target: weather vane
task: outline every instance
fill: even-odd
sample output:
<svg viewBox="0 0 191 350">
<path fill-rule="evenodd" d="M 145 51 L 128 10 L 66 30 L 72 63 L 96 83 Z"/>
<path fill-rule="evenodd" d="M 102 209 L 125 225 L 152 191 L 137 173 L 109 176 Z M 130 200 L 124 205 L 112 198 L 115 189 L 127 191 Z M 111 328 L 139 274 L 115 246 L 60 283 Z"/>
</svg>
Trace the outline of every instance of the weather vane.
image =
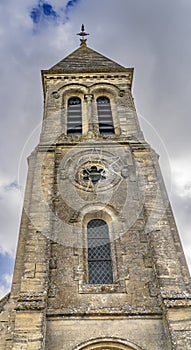
<svg viewBox="0 0 191 350">
<path fill-rule="evenodd" d="M 86 36 L 90 34 L 85 32 L 84 24 L 82 24 L 81 28 L 81 32 L 76 34 L 78 35 L 82 38 L 80 38 L 81 44 L 81 46 L 86 46 L 86 43 L 87 39 L 85 39 L 85 35 Z"/>
</svg>

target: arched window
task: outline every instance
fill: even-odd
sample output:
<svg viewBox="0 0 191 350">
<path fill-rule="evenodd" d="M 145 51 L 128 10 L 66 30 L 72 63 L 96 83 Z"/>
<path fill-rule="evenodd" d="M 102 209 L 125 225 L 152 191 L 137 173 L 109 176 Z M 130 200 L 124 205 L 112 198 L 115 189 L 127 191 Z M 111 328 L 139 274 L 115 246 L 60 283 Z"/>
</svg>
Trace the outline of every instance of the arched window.
<svg viewBox="0 0 191 350">
<path fill-rule="evenodd" d="M 67 134 L 70 135 L 81 135 L 82 133 L 82 120 L 81 103 L 81 99 L 77 97 L 73 97 L 68 100 L 68 109 L 67 128 Z"/>
<path fill-rule="evenodd" d="M 97 106 L 98 116 L 99 130 L 100 134 L 113 134 L 114 132 L 113 120 L 112 115 L 110 102 L 109 98 L 105 97 L 106 96 L 102 96 L 97 98 Z"/>
<path fill-rule="evenodd" d="M 108 226 L 106 222 L 102 220 L 98 219 L 93 219 L 88 223 L 87 227 L 88 249 L 88 268 L 89 284 L 109 284 L 113 283 L 111 253 Z"/>
</svg>

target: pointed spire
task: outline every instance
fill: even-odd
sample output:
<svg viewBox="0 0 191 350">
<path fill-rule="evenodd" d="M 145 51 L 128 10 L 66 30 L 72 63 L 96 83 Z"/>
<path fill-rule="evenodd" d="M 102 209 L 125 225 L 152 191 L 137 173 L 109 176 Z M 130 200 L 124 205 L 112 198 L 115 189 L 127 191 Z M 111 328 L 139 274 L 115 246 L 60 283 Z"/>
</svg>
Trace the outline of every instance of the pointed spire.
<svg viewBox="0 0 191 350">
<path fill-rule="evenodd" d="M 89 33 L 86 33 L 85 30 L 84 24 L 82 24 L 81 28 L 81 32 L 76 34 L 77 36 L 78 34 L 81 38 L 80 37 L 81 44 L 79 45 L 83 46 L 86 46 L 86 43 L 87 39 L 85 39 L 85 36 L 89 35 Z"/>
</svg>

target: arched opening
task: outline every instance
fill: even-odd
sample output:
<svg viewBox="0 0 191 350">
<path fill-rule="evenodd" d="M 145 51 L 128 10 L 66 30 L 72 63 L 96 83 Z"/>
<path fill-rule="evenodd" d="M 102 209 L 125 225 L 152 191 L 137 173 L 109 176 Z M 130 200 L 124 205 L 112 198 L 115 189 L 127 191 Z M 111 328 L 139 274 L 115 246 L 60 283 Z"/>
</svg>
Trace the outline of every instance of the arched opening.
<svg viewBox="0 0 191 350">
<path fill-rule="evenodd" d="M 68 106 L 67 125 L 67 134 L 70 135 L 81 135 L 82 133 L 82 116 L 81 103 L 81 99 L 77 97 L 73 97 L 68 100 Z"/>
<path fill-rule="evenodd" d="M 109 98 L 108 98 L 104 96 L 101 96 L 97 98 L 97 108 L 98 116 L 99 130 L 100 134 L 114 134 L 114 128 L 112 115 L 111 106 Z"/>
<path fill-rule="evenodd" d="M 107 223 L 103 220 L 99 219 L 93 219 L 88 223 L 87 228 L 88 252 L 88 280 L 89 284 L 112 284 L 113 282 L 112 264 L 111 255 L 111 249 L 110 245 L 109 232 Z"/>
<path fill-rule="evenodd" d="M 107 339 L 103 340 L 94 340 L 87 343 L 82 346 L 77 347 L 75 350 L 143 350 L 143 349 L 134 344 L 129 343 L 129 342 L 111 339 Z"/>
</svg>

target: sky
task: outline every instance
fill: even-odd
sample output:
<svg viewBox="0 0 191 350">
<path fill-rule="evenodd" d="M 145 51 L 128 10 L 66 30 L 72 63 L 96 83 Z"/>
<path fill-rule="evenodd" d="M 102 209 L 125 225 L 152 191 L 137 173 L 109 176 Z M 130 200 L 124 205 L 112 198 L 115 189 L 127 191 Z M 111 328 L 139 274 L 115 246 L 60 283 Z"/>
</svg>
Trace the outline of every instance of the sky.
<svg viewBox="0 0 191 350">
<path fill-rule="evenodd" d="M 10 290 L 11 280 L 15 256 L 27 169 L 27 157 L 38 143 L 43 111 L 43 97 L 40 70 L 48 69 L 70 53 L 79 47 L 79 39 L 76 35 L 84 22 L 86 31 L 91 34 L 88 38 L 88 46 L 122 65 L 135 68 L 133 86 L 133 93 L 140 123 L 146 139 L 160 156 L 160 163 L 188 263 L 191 270 L 191 151 L 191 97 L 191 47 L 190 43 L 191 33 L 191 0 L 69 0 L 0 0 L 0 103 L 1 107 L 0 120 L 1 133 L 0 142 L 0 217 L 1 228 L 0 235 L 0 298 Z"/>
</svg>

